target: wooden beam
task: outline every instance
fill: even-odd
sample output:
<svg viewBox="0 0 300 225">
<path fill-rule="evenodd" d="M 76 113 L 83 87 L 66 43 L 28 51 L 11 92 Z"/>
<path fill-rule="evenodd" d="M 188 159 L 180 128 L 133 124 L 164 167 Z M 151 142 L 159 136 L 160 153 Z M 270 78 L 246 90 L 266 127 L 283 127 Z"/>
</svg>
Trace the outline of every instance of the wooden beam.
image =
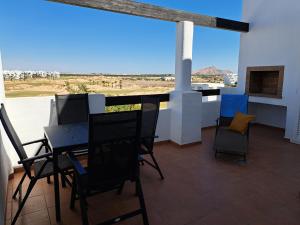
<svg viewBox="0 0 300 225">
<path fill-rule="evenodd" d="M 97 9 L 109 11 L 126 14 L 145 17 L 150 18 L 174 22 L 187 21 L 192 21 L 196 25 L 217 28 L 224 29 L 241 32 L 249 32 L 249 24 L 247 23 L 214 17 L 192 13 L 187 12 L 183 11 L 170 9 L 148 4 L 133 1 L 129 0 L 48 0 L 50 1 L 57 2 L 79 6 Z"/>
</svg>

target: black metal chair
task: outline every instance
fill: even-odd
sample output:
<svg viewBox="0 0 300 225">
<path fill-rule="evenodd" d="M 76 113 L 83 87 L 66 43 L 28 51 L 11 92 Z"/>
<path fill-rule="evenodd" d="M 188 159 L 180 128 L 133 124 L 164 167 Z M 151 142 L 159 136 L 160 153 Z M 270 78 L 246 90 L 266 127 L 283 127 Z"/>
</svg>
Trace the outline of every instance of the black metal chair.
<svg viewBox="0 0 300 225">
<path fill-rule="evenodd" d="M 74 123 L 86 123 L 88 122 L 89 110 L 89 104 L 88 95 L 87 93 L 85 94 L 79 94 L 55 95 L 55 99 L 57 118 L 58 125 L 62 125 Z M 87 149 L 78 149 L 80 150 L 75 150 L 73 151 L 76 156 L 82 156 L 87 155 Z M 62 177 L 62 187 L 66 187 L 66 182 L 69 183 L 69 180 Z"/>
<path fill-rule="evenodd" d="M 86 123 L 88 122 L 89 112 L 89 105 L 88 94 L 70 94 L 68 95 L 55 95 L 56 108 L 58 125 L 63 125 L 73 123 Z M 82 149 L 74 151 L 73 151 L 76 156 L 85 155 L 87 155 L 87 149 Z M 65 186 L 64 183 L 63 186 Z"/>
<path fill-rule="evenodd" d="M 88 94 L 70 94 L 66 95 L 55 95 L 58 124 L 61 125 L 73 123 L 79 123 L 88 122 L 89 111 L 89 107 Z"/>
<path fill-rule="evenodd" d="M 149 225 L 148 221 L 139 173 L 138 151 L 139 147 L 140 123 L 140 111 L 132 111 L 130 112 L 123 112 L 103 114 L 91 114 L 89 118 L 89 140 L 88 165 L 85 169 L 74 155 L 70 152 L 70 157 L 75 169 L 75 177 L 72 190 L 70 208 L 73 210 L 77 194 L 79 196 L 82 220 L 82 225 L 88 225 L 87 207 L 86 198 L 95 194 L 117 190 L 127 181 L 135 182 L 140 205 L 140 208 L 134 211 L 117 217 L 100 224 L 112 224 L 140 214 L 142 215 L 144 224 Z"/>
<path fill-rule="evenodd" d="M 140 157 L 140 161 L 143 165 L 145 163 L 157 170 L 162 180 L 163 179 L 165 179 L 163 175 L 156 159 L 153 152 L 154 140 L 158 136 L 155 136 L 156 129 L 159 112 L 160 104 L 160 99 L 156 97 L 147 96 L 143 96 L 142 99 L 142 105 L 141 128 L 141 140 Z M 153 163 L 147 160 L 142 156 L 145 155 L 150 155 L 151 159 L 152 159 Z"/>
<path fill-rule="evenodd" d="M 52 153 L 49 147 L 46 139 L 42 139 L 22 144 L 13 127 L 8 117 L 7 113 L 3 104 L 1 104 L 0 115 L 0 119 L 9 139 L 18 155 L 20 160 L 18 163 L 23 165 L 25 172 L 18 185 L 13 195 L 14 200 L 19 192 L 19 207 L 13 219 L 11 225 L 15 224 L 21 211 L 35 184 L 39 179 L 45 178 L 53 175 Z M 62 174 L 68 170 L 72 168 L 72 165 L 67 157 L 62 155 L 59 159 L 59 167 Z M 28 157 L 25 151 L 24 146 L 31 145 L 29 144 L 41 143 L 39 148 L 34 157 Z M 22 200 L 22 185 L 27 175 L 30 181 L 26 194 Z M 40 153 L 43 148 L 51 152 L 41 154 Z"/>
</svg>

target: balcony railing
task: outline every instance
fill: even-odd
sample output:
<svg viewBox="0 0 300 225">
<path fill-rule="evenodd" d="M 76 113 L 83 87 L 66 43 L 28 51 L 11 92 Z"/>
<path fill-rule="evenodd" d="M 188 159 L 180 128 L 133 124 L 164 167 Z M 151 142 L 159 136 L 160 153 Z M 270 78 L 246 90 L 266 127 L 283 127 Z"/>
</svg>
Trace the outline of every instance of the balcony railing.
<svg viewBox="0 0 300 225">
<path fill-rule="evenodd" d="M 160 102 L 168 102 L 170 99 L 170 94 L 156 94 L 154 95 L 142 95 L 124 96 L 118 96 L 106 97 L 106 106 L 126 105 L 136 104 L 140 104 L 143 96 L 149 96 L 158 97 L 160 98 Z"/>
<path fill-rule="evenodd" d="M 219 89 L 209 89 L 207 90 L 197 90 L 197 92 L 201 92 L 203 97 L 214 96 L 220 95 L 221 90 Z"/>
<path fill-rule="evenodd" d="M 144 96 L 149 96 L 158 97 L 160 98 L 160 102 L 168 102 L 170 99 L 170 94 L 154 94 L 152 95 L 142 95 L 122 96 L 112 96 L 106 97 L 106 106 L 128 105 L 135 104 L 140 104 L 141 102 L 141 98 Z M 203 97 L 211 96 L 215 96 L 220 95 L 220 89 L 210 89 L 208 90 L 197 90 L 197 92 L 201 92 Z"/>
</svg>

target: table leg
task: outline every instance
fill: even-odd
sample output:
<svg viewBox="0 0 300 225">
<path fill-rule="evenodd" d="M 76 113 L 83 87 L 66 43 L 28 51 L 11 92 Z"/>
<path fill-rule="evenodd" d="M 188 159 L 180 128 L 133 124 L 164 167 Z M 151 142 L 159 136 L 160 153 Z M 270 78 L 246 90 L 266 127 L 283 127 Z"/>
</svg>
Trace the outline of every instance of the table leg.
<svg viewBox="0 0 300 225">
<path fill-rule="evenodd" d="M 53 154 L 53 163 L 54 179 L 54 183 L 55 201 L 56 219 L 57 222 L 60 222 L 61 220 L 60 202 L 59 184 L 59 177 L 58 158 L 58 154 L 54 149 Z"/>
</svg>

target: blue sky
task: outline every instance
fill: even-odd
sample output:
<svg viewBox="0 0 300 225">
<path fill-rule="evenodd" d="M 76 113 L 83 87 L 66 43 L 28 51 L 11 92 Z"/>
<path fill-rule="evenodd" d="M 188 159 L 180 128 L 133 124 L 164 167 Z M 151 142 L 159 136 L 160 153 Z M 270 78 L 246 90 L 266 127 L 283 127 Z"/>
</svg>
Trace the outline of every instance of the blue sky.
<svg viewBox="0 0 300 225">
<path fill-rule="evenodd" d="M 0 0 L 0 46 L 4 69 L 41 70 L 68 72 L 96 72 L 119 73 L 174 73 L 175 61 L 175 23 L 143 18 L 84 8 L 50 2 L 43 0 Z M 194 38 L 193 70 L 212 65 L 225 69 L 237 70 L 239 47 L 239 33 L 196 26 Z M 140 0 L 144 2 L 172 8 L 231 19 L 240 20 L 242 12 L 242 0 Z"/>
</svg>

